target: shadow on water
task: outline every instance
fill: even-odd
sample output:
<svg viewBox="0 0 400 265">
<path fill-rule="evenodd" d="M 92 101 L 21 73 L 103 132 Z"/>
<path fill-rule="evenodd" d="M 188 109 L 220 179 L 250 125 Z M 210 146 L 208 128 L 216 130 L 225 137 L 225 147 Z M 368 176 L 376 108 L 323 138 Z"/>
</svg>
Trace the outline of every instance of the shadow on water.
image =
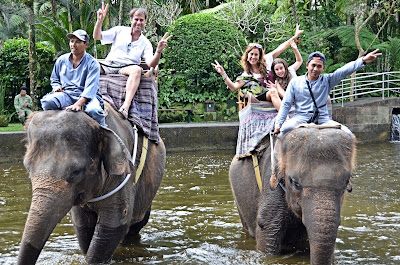
<svg viewBox="0 0 400 265">
<path fill-rule="evenodd" d="M 112 264 L 119 264 L 309 264 L 308 253 L 300 252 L 289 253 L 278 257 L 268 258 L 255 250 L 255 241 L 243 231 L 229 185 L 228 172 L 233 153 L 215 152 L 213 153 L 168 154 L 164 180 L 154 201 L 149 222 L 141 232 L 141 236 L 124 240 L 114 254 Z M 400 144 L 383 143 L 358 146 L 357 164 L 353 182 L 353 192 L 346 195 L 335 253 L 335 264 L 400 264 L 400 181 L 399 176 Z M 28 175 L 22 164 L 0 164 L 0 264 L 15 264 L 24 225 L 30 205 L 31 191 Z M 66 216 L 53 232 L 39 258 L 38 264 L 84 264 L 69 216 Z"/>
</svg>

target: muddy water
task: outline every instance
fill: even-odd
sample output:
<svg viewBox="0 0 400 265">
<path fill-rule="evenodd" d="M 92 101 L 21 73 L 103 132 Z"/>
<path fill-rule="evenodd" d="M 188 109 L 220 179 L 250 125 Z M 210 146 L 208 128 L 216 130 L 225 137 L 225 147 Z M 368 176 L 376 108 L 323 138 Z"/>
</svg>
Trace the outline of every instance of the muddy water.
<svg viewBox="0 0 400 265">
<path fill-rule="evenodd" d="M 141 237 L 124 241 L 118 248 L 113 257 L 112 264 L 309 264 L 308 253 L 295 252 L 272 258 L 268 258 L 255 250 L 255 241 L 243 231 L 235 206 L 229 184 L 228 175 L 229 164 L 233 154 L 225 152 L 206 153 L 169 154 L 167 158 L 166 172 L 162 184 L 153 204 L 153 209 L 148 225 L 141 231 Z M 386 144 L 362 145 L 358 147 L 357 167 L 354 175 L 353 192 L 346 195 L 335 253 L 335 264 L 400 264 L 400 144 Z M 0 264 L 15 264 L 23 229 L 30 203 L 30 185 L 27 173 L 22 164 L 2 164 L 0 168 Z M 75 237 L 70 217 L 66 216 L 56 228 L 41 254 L 37 264 L 83 264 L 84 260 Z"/>
</svg>

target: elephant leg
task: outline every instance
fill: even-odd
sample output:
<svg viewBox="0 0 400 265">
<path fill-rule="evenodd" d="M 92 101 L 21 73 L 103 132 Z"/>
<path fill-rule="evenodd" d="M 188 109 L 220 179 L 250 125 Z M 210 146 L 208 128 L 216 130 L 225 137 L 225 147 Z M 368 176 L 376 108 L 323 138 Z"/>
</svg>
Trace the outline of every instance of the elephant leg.
<svg viewBox="0 0 400 265">
<path fill-rule="evenodd" d="M 257 245 L 257 249 L 267 254 L 276 255 L 280 253 L 282 245 L 282 243 L 286 233 L 289 215 L 289 210 L 286 203 L 283 190 L 279 187 L 271 193 L 278 193 L 279 196 L 268 196 L 269 198 L 261 200 L 257 217 L 256 236 Z"/>
<path fill-rule="evenodd" d="M 106 263 L 110 261 L 113 253 L 126 234 L 128 229 L 129 228 L 127 224 L 116 227 L 109 227 L 99 223 L 96 227 L 93 237 L 86 256 L 86 262 L 89 264 L 99 264 Z"/>
<path fill-rule="evenodd" d="M 149 219 L 150 214 L 151 210 L 151 208 L 149 208 L 146 213 L 144 217 L 141 221 L 131 225 L 128 232 L 129 236 L 133 236 L 138 234 L 142 228 L 146 225 Z"/>
<path fill-rule="evenodd" d="M 92 239 L 95 230 L 97 219 L 97 213 L 83 210 L 80 206 L 74 206 L 71 210 L 72 218 L 74 225 L 74 229 L 77 236 L 78 240 L 82 253 L 86 255 Z"/>
</svg>

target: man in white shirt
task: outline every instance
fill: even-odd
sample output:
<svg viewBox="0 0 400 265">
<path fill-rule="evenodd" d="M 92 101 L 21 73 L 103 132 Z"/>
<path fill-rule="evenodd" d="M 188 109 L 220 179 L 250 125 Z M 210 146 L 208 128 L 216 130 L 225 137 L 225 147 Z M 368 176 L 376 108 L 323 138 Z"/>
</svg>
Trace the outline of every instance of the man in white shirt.
<svg viewBox="0 0 400 265">
<path fill-rule="evenodd" d="M 126 87 L 126 93 L 125 100 L 119 111 L 126 119 L 128 116 L 128 112 L 133 98 L 139 86 L 142 72 L 140 65 L 141 58 L 143 58 L 149 67 L 157 67 L 162 51 L 167 47 L 167 42 L 172 36 L 168 36 L 168 31 L 163 37 L 158 44 L 155 54 L 153 56 L 153 48 L 149 40 L 141 33 L 145 25 L 147 17 L 147 12 L 141 8 L 135 8 L 130 11 L 130 15 L 131 27 L 121 26 L 117 26 L 105 31 L 101 30 L 102 24 L 107 12 L 109 5 L 104 6 L 104 1 L 102 7 L 97 13 L 97 20 L 94 28 L 93 35 L 94 39 L 101 40 L 101 44 L 112 44 L 111 50 L 105 60 L 105 64 L 101 66 L 101 73 L 111 74 L 116 73 L 122 74 L 128 76 Z"/>
</svg>

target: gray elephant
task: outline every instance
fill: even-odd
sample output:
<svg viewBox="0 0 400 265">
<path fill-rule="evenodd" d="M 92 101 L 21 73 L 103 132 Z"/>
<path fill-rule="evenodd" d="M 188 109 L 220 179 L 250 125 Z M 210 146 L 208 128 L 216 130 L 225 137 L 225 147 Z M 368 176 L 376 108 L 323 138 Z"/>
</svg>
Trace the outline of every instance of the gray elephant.
<svg viewBox="0 0 400 265">
<path fill-rule="evenodd" d="M 234 157 L 230 169 L 230 182 L 243 226 L 256 240 L 258 250 L 270 255 L 276 255 L 281 253 L 283 247 L 310 248 L 310 264 L 332 264 L 334 248 L 341 217 L 340 213 L 346 189 L 351 192 L 351 185 L 350 180 L 354 164 L 355 154 L 355 138 L 340 129 L 330 128 L 321 129 L 315 128 L 299 128 L 277 138 L 273 153 L 274 158 L 271 163 L 271 153 L 268 137 L 260 144 L 258 161 L 261 172 L 262 187 L 261 192 L 257 184 L 252 158 L 238 159 Z"/>
<path fill-rule="evenodd" d="M 165 165 L 166 152 L 164 144 L 160 138 L 158 145 L 149 140 L 147 155 L 140 178 L 135 183 L 135 175 L 138 169 L 144 141 L 143 135 L 139 132 L 137 154 L 135 164 L 131 159 L 134 143 L 134 135 L 131 124 L 106 102 L 106 107 L 108 128 L 104 128 L 83 112 L 57 111 L 38 112 L 32 118 L 29 124 L 27 134 L 27 149 L 24 159 L 24 165 L 28 169 L 32 184 L 32 200 L 21 243 L 18 258 L 18 265 L 35 264 L 45 243 L 55 227 L 70 210 L 72 219 L 81 250 L 86 256 L 86 261 L 91 264 L 108 262 L 117 246 L 127 234 L 137 234 L 147 222 L 149 217 L 152 201 L 160 185 Z M 108 198 L 94 202 L 88 201 L 107 194 L 116 188 L 123 187 Z M 126 179 L 126 184 L 121 186 Z"/>
</svg>

